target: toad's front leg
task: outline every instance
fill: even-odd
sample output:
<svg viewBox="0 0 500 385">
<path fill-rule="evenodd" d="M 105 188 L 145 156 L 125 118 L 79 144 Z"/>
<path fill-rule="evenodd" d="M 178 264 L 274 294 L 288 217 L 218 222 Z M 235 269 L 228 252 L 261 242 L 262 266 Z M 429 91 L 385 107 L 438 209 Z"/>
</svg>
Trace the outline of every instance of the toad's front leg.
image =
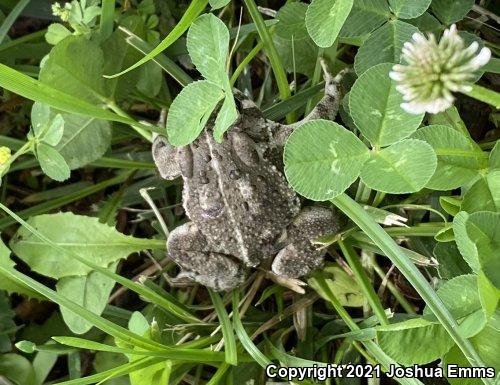
<svg viewBox="0 0 500 385">
<path fill-rule="evenodd" d="M 272 270 L 275 274 L 289 278 L 296 278 L 305 276 L 315 269 L 322 266 L 325 250 L 318 249 L 313 243 L 315 239 L 338 231 L 338 222 L 332 210 L 324 207 L 316 206 L 303 208 L 292 223 L 287 229 L 287 246 L 280 251 L 275 258 L 272 264 Z"/>
<path fill-rule="evenodd" d="M 311 120 L 318 119 L 334 120 L 339 108 L 340 98 L 339 85 L 346 71 L 342 71 L 334 77 L 331 74 L 328 69 L 325 61 L 321 58 L 321 63 L 325 82 L 324 95 L 323 97 L 308 115 L 302 120 L 293 124 L 287 125 L 279 125 L 279 126 L 274 137 L 277 144 L 283 146 L 286 142 L 288 138 L 295 129 L 306 122 Z"/>
<path fill-rule="evenodd" d="M 217 291 L 233 289 L 243 283 L 247 275 L 247 271 L 245 267 L 227 255 L 211 251 L 205 237 L 193 222 L 189 222 L 176 228 L 170 233 L 167 243 L 168 254 L 183 270 L 180 275 L 189 278 L 205 286 L 212 288 Z"/>
</svg>

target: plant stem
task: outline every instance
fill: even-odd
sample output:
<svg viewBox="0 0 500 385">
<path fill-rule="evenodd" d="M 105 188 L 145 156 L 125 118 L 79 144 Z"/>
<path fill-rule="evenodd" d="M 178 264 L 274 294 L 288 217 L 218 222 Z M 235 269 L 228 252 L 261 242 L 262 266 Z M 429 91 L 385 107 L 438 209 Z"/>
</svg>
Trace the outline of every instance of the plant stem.
<svg viewBox="0 0 500 385">
<path fill-rule="evenodd" d="M 241 73 L 244 69 L 259 52 L 260 52 L 264 45 L 262 41 L 260 41 L 248 54 L 242 61 L 235 70 L 231 77 L 230 82 L 231 86 L 234 86 L 235 83 Z"/>
<path fill-rule="evenodd" d="M 435 152 L 437 156 L 452 156 L 459 157 L 470 158 L 489 159 L 489 153 L 481 151 L 473 150 L 474 151 L 469 150 L 465 150 L 452 148 L 436 148 Z"/>
<path fill-rule="evenodd" d="M 371 308 L 377 317 L 381 325 L 388 325 L 389 323 L 388 319 L 383 306 L 372 285 L 359 260 L 359 258 L 353 247 L 347 242 L 339 241 L 339 245 L 343 253 L 343 254 L 352 270 Z"/>
<path fill-rule="evenodd" d="M 460 335 L 458 331 L 458 324 L 444 304 L 426 280 L 422 274 L 408 258 L 400 252 L 399 247 L 394 241 L 365 211 L 361 206 L 346 194 L 342 194 L 332 200 L 332 203 L 336 206 L 358 225 L 363 232 L 385 253 L 402 273 L 420 295 L 427 305 L 456 343 L 472 366 L 485 366 L 482 360 L 471 342 Z M 493 383 L 488 379 L 483 379 L 483 382 L 488 385 Z"/>
<path fill-rule="evenodd" d="M 112 101 L 108 101 L 107 106 L 114 112 L 118 115 L 132 120 L 132 118 Z M 152 134 L 141 127 L 137 125 L 133 124 L 129 125 L 138 133 L 143 137 L 150 142 L 152 142 Z"/>
<path fill-rule="evenodd" d="M 10 157 L 4 164 L 0 165 L 0 178 L 4 176 L 4 175 L 9 169 L 12 163 L 19 157 L 32 150 L 33 146 L 33 142 L 32 141 L 28 141 L 21 147 L 12 155 Z"/>
<path fill-rule="evenodd" d="M 372 190 L 368 187 L 360 180 L 357 189 L 355 197 L 356 202 L 367 203 L 368 201 Z"/>
<path fill-rule="evenodd" d="M 500 109 L 500 93 L 494 91 L 478 85 L 474 83 L 470 92 L 464 92 L 464 94 L 469 96 L 475 99 L 486 103 L 492 106 L 496 109 Z"/>
<path fill-rule="evenodd" d="M 411 304 L 407 300 L 399 291 L 397 287 L 389 279 L 387 282 L 387 287 L 405 311 L 410 314 L 416 314 L 415 310 Z M 373 267 L 375 271 L 381 279 L 384 279 L 386 274 L 378 264 L 373 260 Z"/>
<path fill-rule="evenodd" d="M 319 48 L 318 53 L 316 57 L 316 63 L 315 68 L 312 79 L 311 80 L 311 86 L 313 86 L 317 84 L 321 81 L 322 69 L 320 62 L 320 60 L 324 52 L 324 48 Z M 306 117 L 307 115 L 314 107 L 314 105 L 317 100 L 314 99 L 318 96 L 314 96 L 310 98 L 309 98 L 306 105 L 305 113 Z"/>
</svg>

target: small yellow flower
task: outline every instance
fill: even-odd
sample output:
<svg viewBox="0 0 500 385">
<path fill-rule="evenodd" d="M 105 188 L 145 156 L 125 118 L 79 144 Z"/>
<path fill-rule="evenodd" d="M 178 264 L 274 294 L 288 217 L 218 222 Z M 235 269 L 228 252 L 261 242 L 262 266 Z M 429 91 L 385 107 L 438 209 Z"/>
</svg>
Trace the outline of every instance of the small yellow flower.
<svg viewBox="0 0 500 385">
<path fill-rule="evenodd" d="M 482 48 L 478 53 L 479 45 L 476 41 L 467 47 L 458 32 L 454 24 L 446 30 L 438 43 L 433 33 L 426 38 L 420 33 L 415 33 L 412 37 L 412 41 L 405 43 L 402 52 L 402 64 L 396 64 L 390 74 L 391 78 L 397 82 L 397 90 L 402 93 L 405 102 L 400 106 L 410 113 L 419 114 L 424 112 L 437 113 L 445 110 L 451 106 L 455 99 L 452 92 L 467 92 L 471 90 L 471 83 L 474 79 L 475 72 L 489 61 L 492 52 L 487 48 Z"/>
<path fill-rule="evenodd" d="M 11 157 L 11 150 L 7 147 L 3 146 L 1 147 L 0 148 L 0 166 L 6 164 Z"/>
</svg>

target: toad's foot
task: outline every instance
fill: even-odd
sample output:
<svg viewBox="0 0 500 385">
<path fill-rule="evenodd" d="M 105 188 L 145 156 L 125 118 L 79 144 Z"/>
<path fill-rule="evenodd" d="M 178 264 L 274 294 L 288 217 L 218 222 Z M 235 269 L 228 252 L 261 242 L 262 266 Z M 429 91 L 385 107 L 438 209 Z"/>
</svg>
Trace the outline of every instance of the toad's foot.
<svg viewBox="0 0 500 385">
<path fill-rule="evenodd" d="M 292 278 L 286 277 L 282 275 L 278 275 L 270 271 L 266 271 L 265 274 L 266 277 L 279 285 L 287 288 L 299 294 L 305 294 L 304 286 L 308 285 L 306 283 L 296 278 Z"/>
<path fill-rule="evenodd" d="M 170 234 L 167 243 L 168 254 L 183 270 L 181 277 L 187 277 L 203 285 L 218 291 L 225 290 L 229 290 L 238 286 L 244 282 L 247 272 L 244 266 L 227 255 L 210 251 L 209 247 L 204 236 L 193 222 L 189 222 L 176 228 Z"/>
<path fill-rule="evenodd" d="M 307 275 L 313 270 L 322 266 L 325 250 L 318 249 L 313 243 L 314 240 L 325 235 L 335 233 L 338 229 L 338 223 L 334 215 L 333 211 L 327 208 L 316 206 L 304 208 L 297 216 L 291 225 L 287 228 L 287 241 L 288 245 L 279 252 L 272 263 L 272 271 L 276 274 L 290 278 L 296 278 Z"/>
</svg>

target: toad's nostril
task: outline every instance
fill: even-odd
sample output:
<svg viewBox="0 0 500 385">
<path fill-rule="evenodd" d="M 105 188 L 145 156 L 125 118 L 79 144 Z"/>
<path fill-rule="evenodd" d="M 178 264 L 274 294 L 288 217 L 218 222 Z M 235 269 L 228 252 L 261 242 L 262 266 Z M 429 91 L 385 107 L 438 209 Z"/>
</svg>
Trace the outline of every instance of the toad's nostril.
<svg viewBox="0 0 500 385">
<path fill-rule="evenodd" d="M 243 206 L 246 211 L 249 211 L 250 209 L 248 202 L 243 202 Z"/>
</svg>

